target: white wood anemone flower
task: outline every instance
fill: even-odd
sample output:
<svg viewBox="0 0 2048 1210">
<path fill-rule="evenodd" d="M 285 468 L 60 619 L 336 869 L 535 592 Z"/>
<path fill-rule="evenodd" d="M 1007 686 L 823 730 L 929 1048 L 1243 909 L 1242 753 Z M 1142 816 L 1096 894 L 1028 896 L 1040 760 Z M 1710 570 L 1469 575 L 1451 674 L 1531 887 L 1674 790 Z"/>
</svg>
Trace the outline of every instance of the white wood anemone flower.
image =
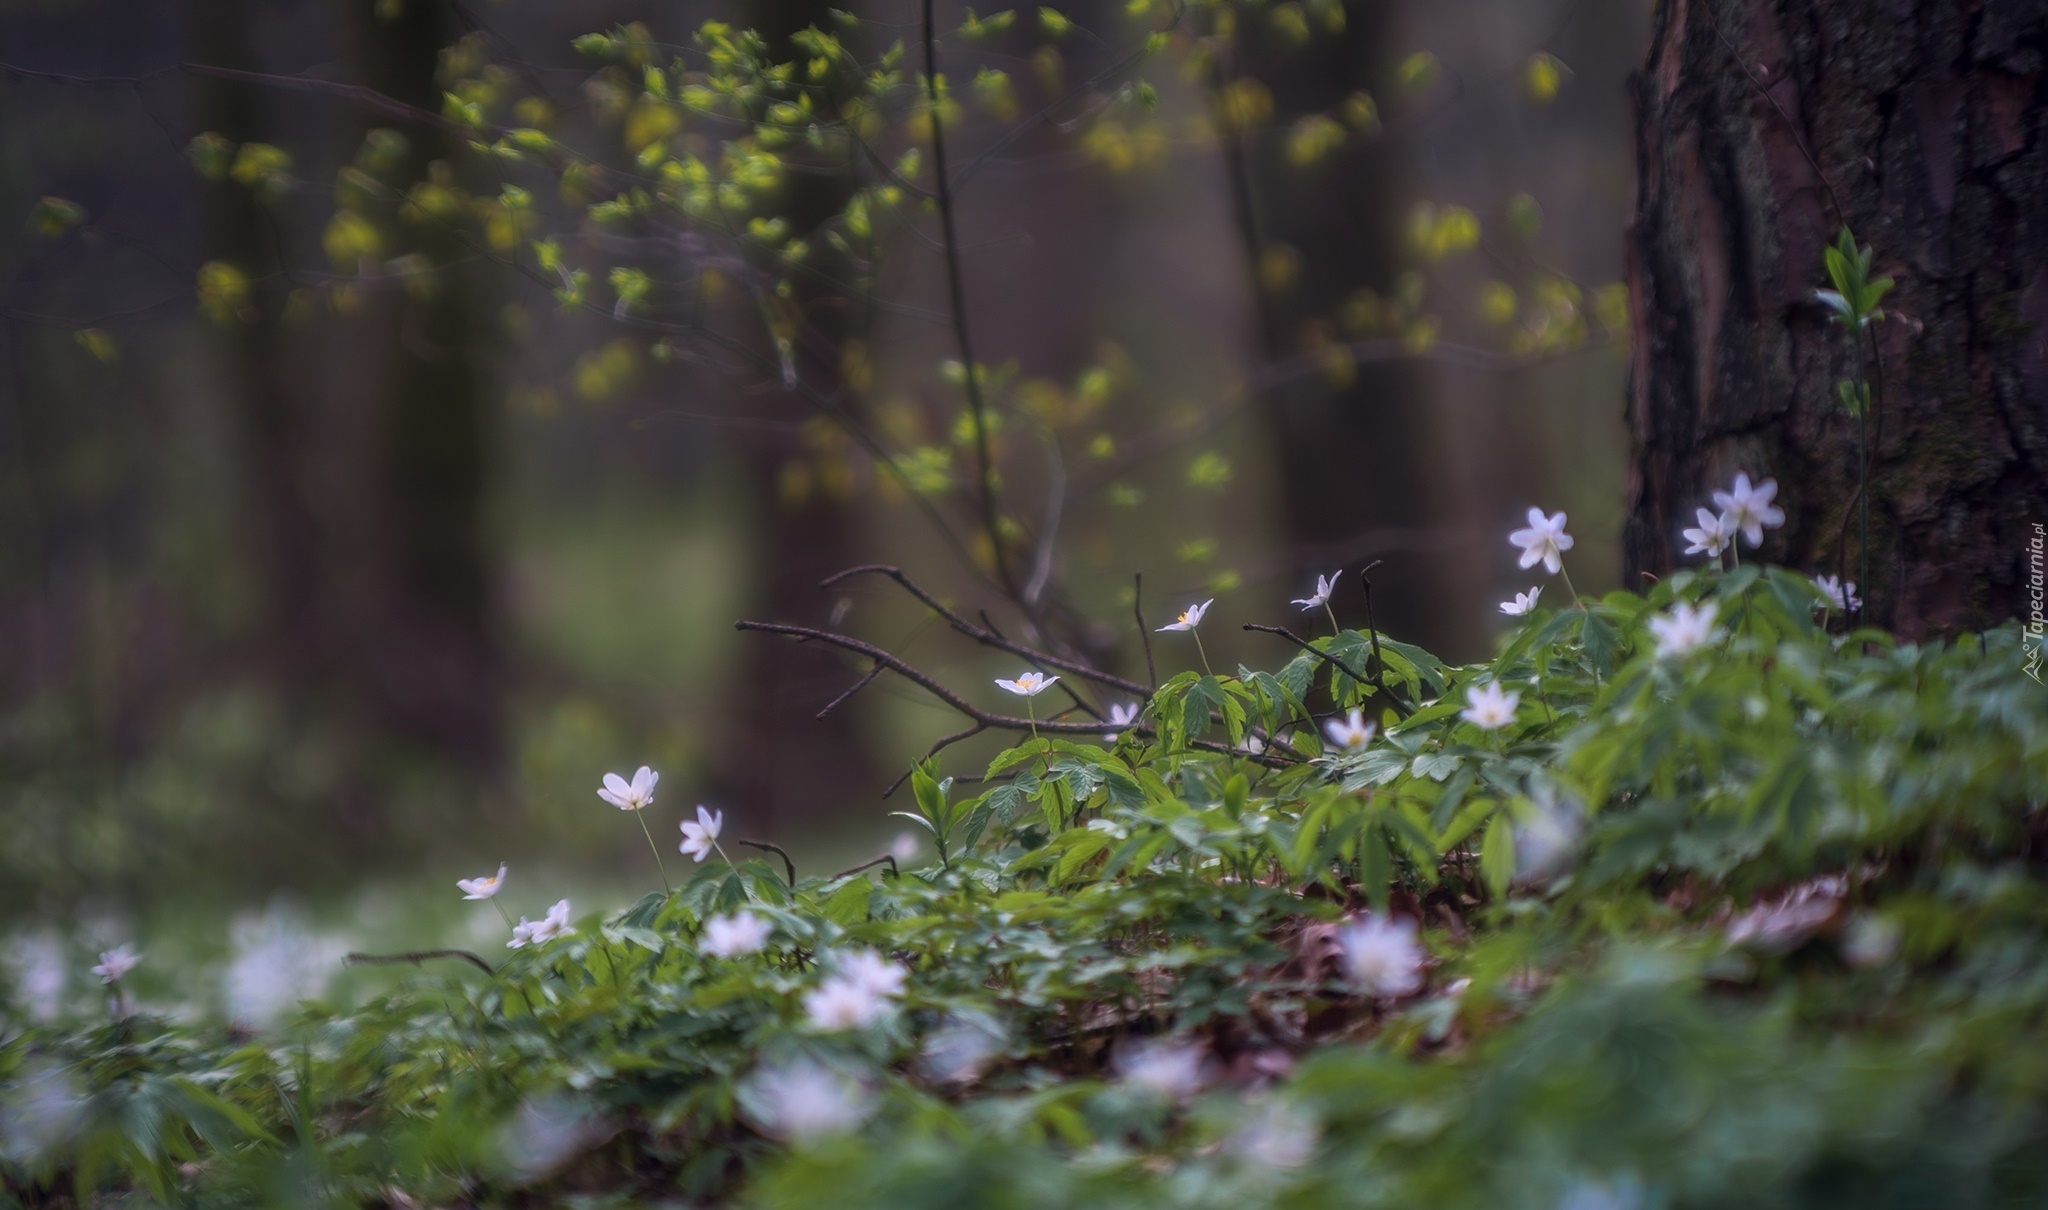
<svg viewBox="0 0 2048 1210">
<path fill-rule="evenodd" d="M 722 828 L 723 811 L 712 812 L 700 804 L 696 807 L 697 817 L 696 821 L 683 821 L 679 826 L 684 838 L 680 846 L 680 852 L 691 857 L 700 864 L 716 847 L 716 842 Z"/>
<path fill-rule="evenodd" d="M 1513 723 L 1520 697 L 1519 693 L 1508 692 L 1496 681 L 1467 689 L 1467 707 L 1460 712 L 1462 718 L 1484 730 L 1497 730 Z"/>
<path fill-rule="evenodd" d="M 522 948 L 528 945 L 539 945 L 556 938 L 574 935 L 578 931 L 569 924 L 570 901 L 565 898 L 556 903 L 541 920 L 529 921 L 523 916 L 514 928 L 512 940 L 508 942 L 508 948 Z"/>
<path fill-rule="evenodd" d="M 1696 510 L 1698 527 L 1684 529 L 1681 534 L 1691 545 L 1683 552 L 1688 555 L 1703 554 L 1717 559 L 1730 544 L 1736 531 L 1728 516 L 1716 514 L 1703 507 Z"/>
<path fill-rule="evenodd" d="M 1369 915 L 1344 929 L 1339 935 L 1345 970 L 1351 980 L 1369 995 L 1378 998 L 1398 998 L 1415 994 L 1423 988 L 1426 956 L 1413 920 Z"/>
<path fill-rule="evenodd" d="M 100 963 L 90 968 L 92 974 L 99 976 L 102 984 L 113 985 L 136 967 L 141 962 L 141 956 L 135 952 L 131 945 L 124 943 L 111 950 L 100 952 Z"/>
<path fill-rule="evenodd" d="M 644 809 L 654 801 L 654 790 L 660 775 L 643 765 L 636 772 L 630 782 L 615 773 L 606 773 L 603 780 L 604 784 L 597 792 L 602 799 L 622 810 L 636 811 Z"/>
<path fill-rule="evenodd" d="M 1015 680 L 998 678 L 994 681 L 997 685 L 1014 694 L 1025 697 L 1034 697 L 1058 681 L 1060 676 L 1047 676 L 1034 670 L 1020 674 Z"/>
<path fill-rule="evenodd" d="M 773 927 L 769 922 L 749 911 L 743 911 L 712 917 L 705 921 L 701 948 L 705 953 L 718 957 L 730 958 L 756 953 L 765 948 Z"/>
<path fill-rule="evenodd" d="M 1376 724 L 1364 720 L 1362 708 L 1353 707 L 1343 719 L 1333 718 L 1325 722 L 1325 733 L 1333 745 L 1351 751 L 1362 749 L 1369 744 L 1376 731 Z"/>
<path fill-rule="evenodd" d="M 465 900 L 485 900 L 493 898 L 502 889 L 509 867 L 502 862 L 500 867 L 495 875 L 488 875 L 472 879 L 458 879 L 456 885 L 463 891 Z"/>
<path fill-rule="evenodd" d="M 1528 527 L 1510 532 L 1509 541 L 1523 551 L 1518 565 L 1525 570 L 1541 562 L 1549 574 L 1558 574 L 1562 566 L 1561 553 L 1574 547 L 1575 539 L 1565 531 L 1566 514 L 1562 511 L 1547 517 L 1540 508 L 1532 508 L 1527 512 Z"/>
<path fill-rule="evenodd" d="M 1541 586 L 1535 586 L 1525 593 L 1517 592 L 1513 600 L 1499 603 L 1500 613 L 1511 616 L 1524 616 L 1530 614 L 1536 607 L 1541 591 Z"/>
<path fill-rule="evenodd" d="M 1127 727 L 1136 721 L 1140 712 L 1140 705 L 1133 703 L 1116 703 L 1111 705 L 1109 722 L 1113 727 L 1120 728 Z M 1103 734 L 1104 742 L 1114 744 L 1120 741 L 1120 731 L 1113 730 Z"/>
<path fill-rule="evenodd" d="M 1827 601 L 1826 607 L 1838 612 L 1860 609 L 1863 603 L 1857 592 L 1857 584 L 1853 581 L 1844 581 L 1834 576 L 1821 576 L 1816 579 L 1815 584 Z"/>
<path fill-rule="evenodd" d="M 1778 487 L 1774 479 L 1766 479 L 1753 487 L 1746 473 L 1738 472 L 1729 492 L 1713 492 L 1714 503 L 1722 510 L 1722 522 L 1731 532 L 1739 530 L 1750 547 L 1760 547 L 1763 529 L 1783 526 L 1785 513 L 1772 503 Z"/>
<path fill-rule="evenodd" d="M 1655 655 L 1660 659 L 1683 657 L 1712 644 L 1719 635 L 1713 624 L 1718 611 L 1717 605 L 1709 602 L 1697 607 L 1681 602 L 1674 606 L 1670 614 L 1651 618 L 1646 622 L 1655 640 Z"/>
<path fill-rule="evenodd" d="M 1214 597 L 1199 604 L 1192 605 L 1178 615 L 1176 621 L 1158 628 L 1157 632 L 1182 631 L 1193 631 L 1197 628 L 1208 608 L 1213 604 Z"/>
<path fill-rule="evenodd" d="M 1336 584 L 1342 573 L 1341 570 L 1327 577 L 1318 575 L 1316 590 L 1310 598 L 1295 599 L 1291 601 L 1306 611 L 1327 605 L 1330 600 Z"/>
</svg>

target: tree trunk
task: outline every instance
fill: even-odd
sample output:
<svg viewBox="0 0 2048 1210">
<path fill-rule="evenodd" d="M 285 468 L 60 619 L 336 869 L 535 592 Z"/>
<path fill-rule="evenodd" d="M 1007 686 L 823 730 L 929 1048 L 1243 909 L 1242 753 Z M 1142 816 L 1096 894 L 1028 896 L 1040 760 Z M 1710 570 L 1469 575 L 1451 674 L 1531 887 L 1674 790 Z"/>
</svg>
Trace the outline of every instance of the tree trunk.
<svg viewBox="0 0 2048 1210">
<path fill-rule="evenodd" d="M 1638 200 L 1629 243 L 1635 350 L 1628 413 L 1632 450 L 1624 546 L 1627 580 L 1681 564 L 1679 531 L 1736 471 L 1777 478 L 1788 521 L 1765 542 L 1763 558 L 1808 572 L 1858 576 L 1859 427 L 1837 399 L 1836 381 L 1856 374 L 1855 343 L 1811 297 L 1826 281 L 1822 250 L 1844 222 L 1875 254 L 1872 272 L 1898 279 L 1866 350 L 1876 395 L 1869 426 L 1869 617 L 1909 638 L 1987 625 L 2023 613 L 2031 524 L 2048 520 L 2048 5 L 1964 0 L 1670 0 L 1657 9 L 1648 61 L 1632 80 L 1638 140 Z"/>
</svg>

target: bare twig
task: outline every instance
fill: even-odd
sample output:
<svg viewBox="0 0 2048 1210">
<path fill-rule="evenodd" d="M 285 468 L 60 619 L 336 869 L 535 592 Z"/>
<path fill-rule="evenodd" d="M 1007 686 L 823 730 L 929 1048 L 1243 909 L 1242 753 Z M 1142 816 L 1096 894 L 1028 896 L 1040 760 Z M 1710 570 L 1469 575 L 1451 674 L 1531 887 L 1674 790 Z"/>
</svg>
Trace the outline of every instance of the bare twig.
<svg viewBox="0 0 2048 1210">
<path fill-rule="evenodd" d="M 890 867 L 891 878 L 901 878 L 900 870 L 893 855 L 884 854 L 869 861 L 862 863 L 833 875 L 829 881 L 834 881 L 886 863 Z"/>
<path fill-rule="evenodd" d="M 878 677 L 883 669 L 881 665 L 875 664 L 856 682 L 836 697 L 816 714 L 815 718 L 822 720 L 839 706 L 851 698 L 868 684 Z"/>
<path fill-rule="evenodd" d="M 494 975 L 495 971 L 483 958 L 469 951 L 456 949 L 432 949 L 385 955 L 351 952 L 345 955 L 345 965 L 388 964 L 409 963 L 418 966 L 431 959 L 454 958 L 468 962 L 490 975 Z"/>
<path fill-rule="evenodd" d="M 832 588 L 849 579 L 864 575 L 881 575 L 891 579 L 942 618 L 956 631 L 980 643 L 1121 691 L 1149 698 L 1151 689 L 1134 681 L 1105 672 L 1078 661 L 1049 654 L 1008 639 L 990 625 L 977 625 L 943 603 L 897 568 L 890 565 L 874 564 L 859 566 L 837 573 L 821 582 L 821 588 Z"/>
<path fill-rule="evenodd" d="M 1375 675 L 1367 675 L 1353 668 L 1349 664 L 1326 652 L 1286 628 L 1246 623 L 1243 629 L 1271 634 L 1283 638 L 1327 664 L 1343 672 L 1359 684 L 1369 686 L 1387 699 L 1404 718 L 1413 711 L 1394 694 L 1383 681 L 1383 666 Z"/>
<path fill-rule="evenodd" d="M 735 839 L 736 844 L 772 852 L 780 856 L 785 864 L 788 884 L 793 888 L 796 882 L 796 875 L 793 859 L 783 848 L 770 842 L 750 839 Z"/>
</svg>

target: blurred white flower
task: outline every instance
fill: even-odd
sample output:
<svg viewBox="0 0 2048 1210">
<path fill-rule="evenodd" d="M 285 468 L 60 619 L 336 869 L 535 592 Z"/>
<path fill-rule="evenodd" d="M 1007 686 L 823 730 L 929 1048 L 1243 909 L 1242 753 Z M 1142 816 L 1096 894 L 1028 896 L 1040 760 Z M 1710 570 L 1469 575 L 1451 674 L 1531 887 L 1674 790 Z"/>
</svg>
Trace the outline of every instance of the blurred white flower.
<svg viewBox="0 0 2048 1210">
<path fill-rule="evenodd" d="M 498 874 L 484 876 L 472 879 L 459 879 L 456 884 L 464 893 L 465 900 L 485 900 L 494 897 L 502 888 L 508 868 L 502 861 Z"/>
<path fill-rule="evenodd" d="M 730 958 L 758 952 L 765 947 L 772 930 L 772 924 L 751 912 L 743 910 L 732 914 L 716 916 L 705 921 L 701 949 L 714 956 Z"/>
<path fill-rule="evenodd" d="M 569 925 L 570 901 L 565 898 L 555 904 L 543 919 L 529 922 L 523 915 L 513 931 L 513 937 L 507 948 L 521 948 L 529 944 L 539 945 L 559 937 L 575 935 L 577 930 Z"/>
<path fill-rule="evenodd" d="M 919 837 L 914 833 L 906 830 L 898 834 L 889 847 L 889 854 L 900 864 L 907 864 L 918 856 L 922 847 Z"/>
<path fill-rule="evenodd" d="M 315 935 L 295 912 L 274 908 L 259 915 L 248 915 L 236 920 L 231 929 L 232 957 L 222 979 L 226 1014 L 238 1025 L 258 1030 L 271 1028 L 303 1000 L 320 998 L 338 968 L 347 947 L 336 939 Z"/>
<path fill-rule="evenodd" d="M 1111 705 L 1109 723 L 1116 728 L 1127 727 L 1136 721 L 1142 708 L 1136 703 L 1116 703 Z M 1103 735 L 1104 742 L 1113 744 L 1119 742 L 1120 735 L 1118 731 L 1112 730 Z"/>
<path fill-rule="evenodd" d="M 1565 530 L 1566 515 L 1563 511 L 1547 518 L 1541 509 L 1532 507 L 1527 514 L 1529 527 L 1511 532 L 1509 542 L 1522 549 L 1519 566 L 1525 570 L 1541 562 L 1549 574 L 1557 574 L 1562 567 L 1561 552 L 1573 548 L 1574 540 Z"/>
<path fill-rule="evenodd" d="M 1829 608 L 1840 613 L 1861 608 L 1863 603 L 1857 593 L 1857 585 L 1852 581 L 1844 581 L 1834 576 L 1820 576 L 1815 579 L 1816 586 L 1827 600 Z"/>
<path fill-rule="evenodd" d="M 1173 631 L 1192 631 L 1200 624 L 1206 611 L 1213 602 L 1214 597 L 1197 605 L 1193 605 L 1178 615 L 1176 621 L 1156 629 L 1160 632 Z"/>
<path fill-rule="evenodd" d="M 498 1130 L 496 1139 L 498 1154 L 518 1183 L 529 1183 L 546 1177 L 616 1133 L 601 1117 L 570 1096 L 553 1093 L 522 1098 L 514 1117 Z"/>
<path fill-rule="evenodd" d="M 858 1129 L 870 1112 L 872 1097 L 865 1085 L 808 1058 L 760 1068 L 743 1081 L 739 1090 L 742 1106 L 754 1121 L 769 1133 L 800 1144 Z"/>
<path fill-rule="evenodd" d="M 90 968 L 92 973 L 100 977 L 102 984 L 111 985 L 116 983 L 140 963 L 141 958 L 129 944 L 124 943 L 112 950 L 100 952 L 100 963 Z"/>
<path fill-rule="evenodd" d="M 921 1048 L 919 1066 L 927 1077 L 942 1083 L 964 1083 L 977 1078 L 1002 1051 L 1004 1039 L 993 1025 L 977 1020 L 954 1018 L 926 1037 Z"/>
<path fill-rule="evenodd" d="M 0 1087 L 0 1160 L 35 1168 L 46 1155 L 52 1154 L 69 1142 L 78 1129 L 87 1104 L 85 1094 L 67 1068 L 56 1064 L 34 1061 L 12 1075 L 7 1085 Z"/>
<path fill-rule="evenodd" d="M 893 1009 L 888 997 L 851 979 L 835 976 L 825 980 L 818 986 L 805 994 L 803 1002 L 808 1019 L 814 1028 L 829 1031 L 864 1028 L 883 1020 Z"/>
<path fill-rule="evenodd" d="M 1844 928 L 1839 944 L 1842 957 L 1849 965 L 1861 969 L 1871 969 L 1889 964 L 1900 950 L 1904 930 L 1896 919 L 1863 912 L 1853 917 Z"/>
<path fill-rule="evenodd" d="M 1325 733 L 1334 746 L 1351 750 L 1360 749 L 1368 745 L 1376 731 L 1376 724 L 1364 720 L 1362 709 L 1354 706 L 1343 719 L 1328 719 L 1325 724 Z"/>
<path fill-rule="evenodd" d="M 604 784 L 597 792 L 602 799 L 622 810 L 642 810 L 653 802 L 655 788 L 660 776 L 644 765 L 635 773 L 630 783 L 616 773 L 606 773 L 603 780 Z"/>
<path fill-rule="evenodd" d="M 1272 1099 L 1258 1107 L 1243 1124 L 1225 1140 L 1225 1149 L 1246 1164 L 1271 1169 L 1299 1168 L 1311 1159 L 1320 1136 L 1320 1125 L 1311 1113 L 1283 1099 Z"/>
<path fill-rule="evenodd" d="M 1185 1101 L 1199 1091 L 1204 1083 L 1205 1051 L 1199 1044 L 1168 1039 L 1156 1039 L 1127 1046 L 1118 1052 L 1115 1067 L 1123 1083 L 1160 1099 L 1175 1102 Z"/>
<path fill-rule="evenodd" d="M 1511 616 L 1524 616 L 1532 612 L 1536 606 L 1541 590 L 1541 586 L 1535 586 L 1525 593 L 1517 592 L 1513 600 L 1500 603 L 1499 608 L 1503 614 Z"/>
<path fill-rule="evenodd" d="M 1655 653 L 1658 658 L 1680 658 L 1712 643 L 1718 637 L 1713 625 L 1718 609 L 1714 603 L 1709 602 L 1697 607 L 1681 602 L 1674 606 L 1670 614 L 1650 618 L 1647 623 L 1655 641 Z"/>
<path fill-rule="evenodd" d="M 1390 998 L 1412 995 L 1424 985 L 1423 967 L 1426 955 L 1420 943 L 1416 925 L 1411 920 L 1368 915 L 1343 929 L 1338 936 L 1347 975 L 1369 996 Z"/>
<path fill-rule="evenodd" d="M 1265 740 L 1255 734 L 1247 734 L 1242 751 L 1251 756 L 1258 756 L 1265 752 L 1267 745 Z"/>
<path fill-rule="evenodd" d="M 1537 793 L 1529 809 L 1514 816 L 1512 823 L 1516 861 L 1515 882 L 1547 882 L 1567 869 L 1576 855 L 1585 820 L 1575 805 L 1560 803 L 1554 791 L 1546 789 Z"/>
<path fill-rule="evenodd" d="M 53 1020 L 62 1013 L 65 993 L 70 977 L 63 944 L 54 933 L 47 931 L 21 936 L 13 942 L 10 964 L 14 971 L 15 992 L 33 1019 L 41 1021 Z"/>
<path fill-rule="evenodd" d="M 872 950 L 863 949 L 842 955 L 834 968 L 836 974 L 880 995 L 893 996 L 900 994 L 908 974 L 903 966 Z"/>
<path fill-rule="evenodd" d="M 1613 1182 L 1583 1180 L 1575 1181 L 1560 1197 L 1555 1210 L 1642 1210 L 1645 1200 L 1640 1181 L 1631 1176 L 1625 1175 Z"/>
<path fill-rule="evenodd" d="M 1291 602 L 1308 611 L 1326 605 L 1329 601 L 1337 581 L 1341 574 L 1341 570 L 1326 578 L 1319 574 L 1315 593 L 1309 598 L 1295 599 Z M 1199 615 L 1194 619 L 1199 622 Z"/>
<path fill-rule="evenodd" d="M 1491 682 L 1483 686 L 1470 687 L 1467 691 L 1467 707 L 1460 712 L 1461 717 L 1484 730 L 1495 730 L 1513 724 L 1519 702 L 1519 692 L 1507 692 L 1499 682 Z"/>
<path fill-rule="evenodd" d="M 1846 879 L 1839 875 L 1824 875 L 1797 885 L 1775 897 L 1762 900 L 1730 921 L 1726 936 L 1730 946 L 1743 945 L 1770 953 L 1789 952 L 1835 921 L 1843 910 L 1847 887 Z"/>
<path fill-rule="evenodd" d="M 1681 535 L 1692 544 L 1684 551 L 1686 555 L 1703 554 L 1717 559 L 1731 542 L 1736 529 L 1726 516 L 1719 516 L 1702 506 L 1696 510 L 1697 527 L 1684 529 Z"/>
<path fill-rule="evenodd" d="M 1739 530 L 1751 547 L 1761 546 L 1763 528 L 1775 528 L 1783 525 L 1785 518 L 1783 511 L 1772 503 L 1778 487 L 1774 479 L 1767 479 L 1753 487 L 1746 473 L 1738 473 L 1729 492 L 1713 492 L 1714 503 L 1722 510 L 1721 522 L 1732 533 Z"/>
<path fill-rule="evenodd" d="M 683 821 L 679 826 L 684 838 L 680 846 L 680 852 L 691 857 L 700 864 L 714 849 L 716 841 L 722 829 L 723 811 L 711 812 L 700 804 L 696 807 L 697 821 Z"/>
<path fill-rule="evenodd" d="M 1027 697 L 1034 697 L 1059 680 L 1058 676 L 1048 677 L 1036 671 L 1029 671 L 1019 675 L 1014 681 L 998 678 L 994 681 L 999 686 L 1016 695 Z"/>
</svg>

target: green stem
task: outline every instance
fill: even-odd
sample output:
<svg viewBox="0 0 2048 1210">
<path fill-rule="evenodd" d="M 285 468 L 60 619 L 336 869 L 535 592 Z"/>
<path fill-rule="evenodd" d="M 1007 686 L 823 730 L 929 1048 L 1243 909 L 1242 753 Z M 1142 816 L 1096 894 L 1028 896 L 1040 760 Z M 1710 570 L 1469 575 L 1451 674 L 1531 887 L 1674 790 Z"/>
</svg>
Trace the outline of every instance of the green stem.
<svg viewBox="0 0 2048 1210">
<path fill-rule="evenodd" d="M 1214 674 L 1206 655 L 1206 651 L 1200 639 L 1198 630 L 1193 629 L 1189 630 L 1197 643 L 1198 651 L 1206 673 L 1213 678 Z"/>
<path fill-rule="evenodd" d="M 1327 598 L 1324 603 L 1325 610 L 1333 627 L 1333 635 L 1342 633 L 1342 628 L 1338 623 L 1333 610 Z"/>
<path fill-rule="evenodd" d="M 737 866 L 719 844 L 714 840 L 711 846 L 727 864 L 730 870 L 739 877 L 743 891 L 750 902 L 756 902 L 756 897 L 747 885 L 743 876 L 739 876 Z"/>
<path fill-rule="evenodd" d="M 494 896 L 490 901 L 510 930 L 516 933 L 516 927 L 509 914 L 501 903 Z"/>
<path fill-rule="evenodd" d="M 1573 597 L 1575 605 L 1585 609 L 1584 604 L 1572 583 L 1567 569 L 1560 564 L 1560 574 L 1569 591 Z"/>
<path fill-rule="evenodd" d="M 672 887 L 666 876 L 665 867 L 660 854 L 659 847 L 654 841 L 644 817 L 644 808 L 634 811 L 640 822 L 657 864 L 658 870 L 663 881 L 665 894 L 672 893 Z"/>
</svg>

